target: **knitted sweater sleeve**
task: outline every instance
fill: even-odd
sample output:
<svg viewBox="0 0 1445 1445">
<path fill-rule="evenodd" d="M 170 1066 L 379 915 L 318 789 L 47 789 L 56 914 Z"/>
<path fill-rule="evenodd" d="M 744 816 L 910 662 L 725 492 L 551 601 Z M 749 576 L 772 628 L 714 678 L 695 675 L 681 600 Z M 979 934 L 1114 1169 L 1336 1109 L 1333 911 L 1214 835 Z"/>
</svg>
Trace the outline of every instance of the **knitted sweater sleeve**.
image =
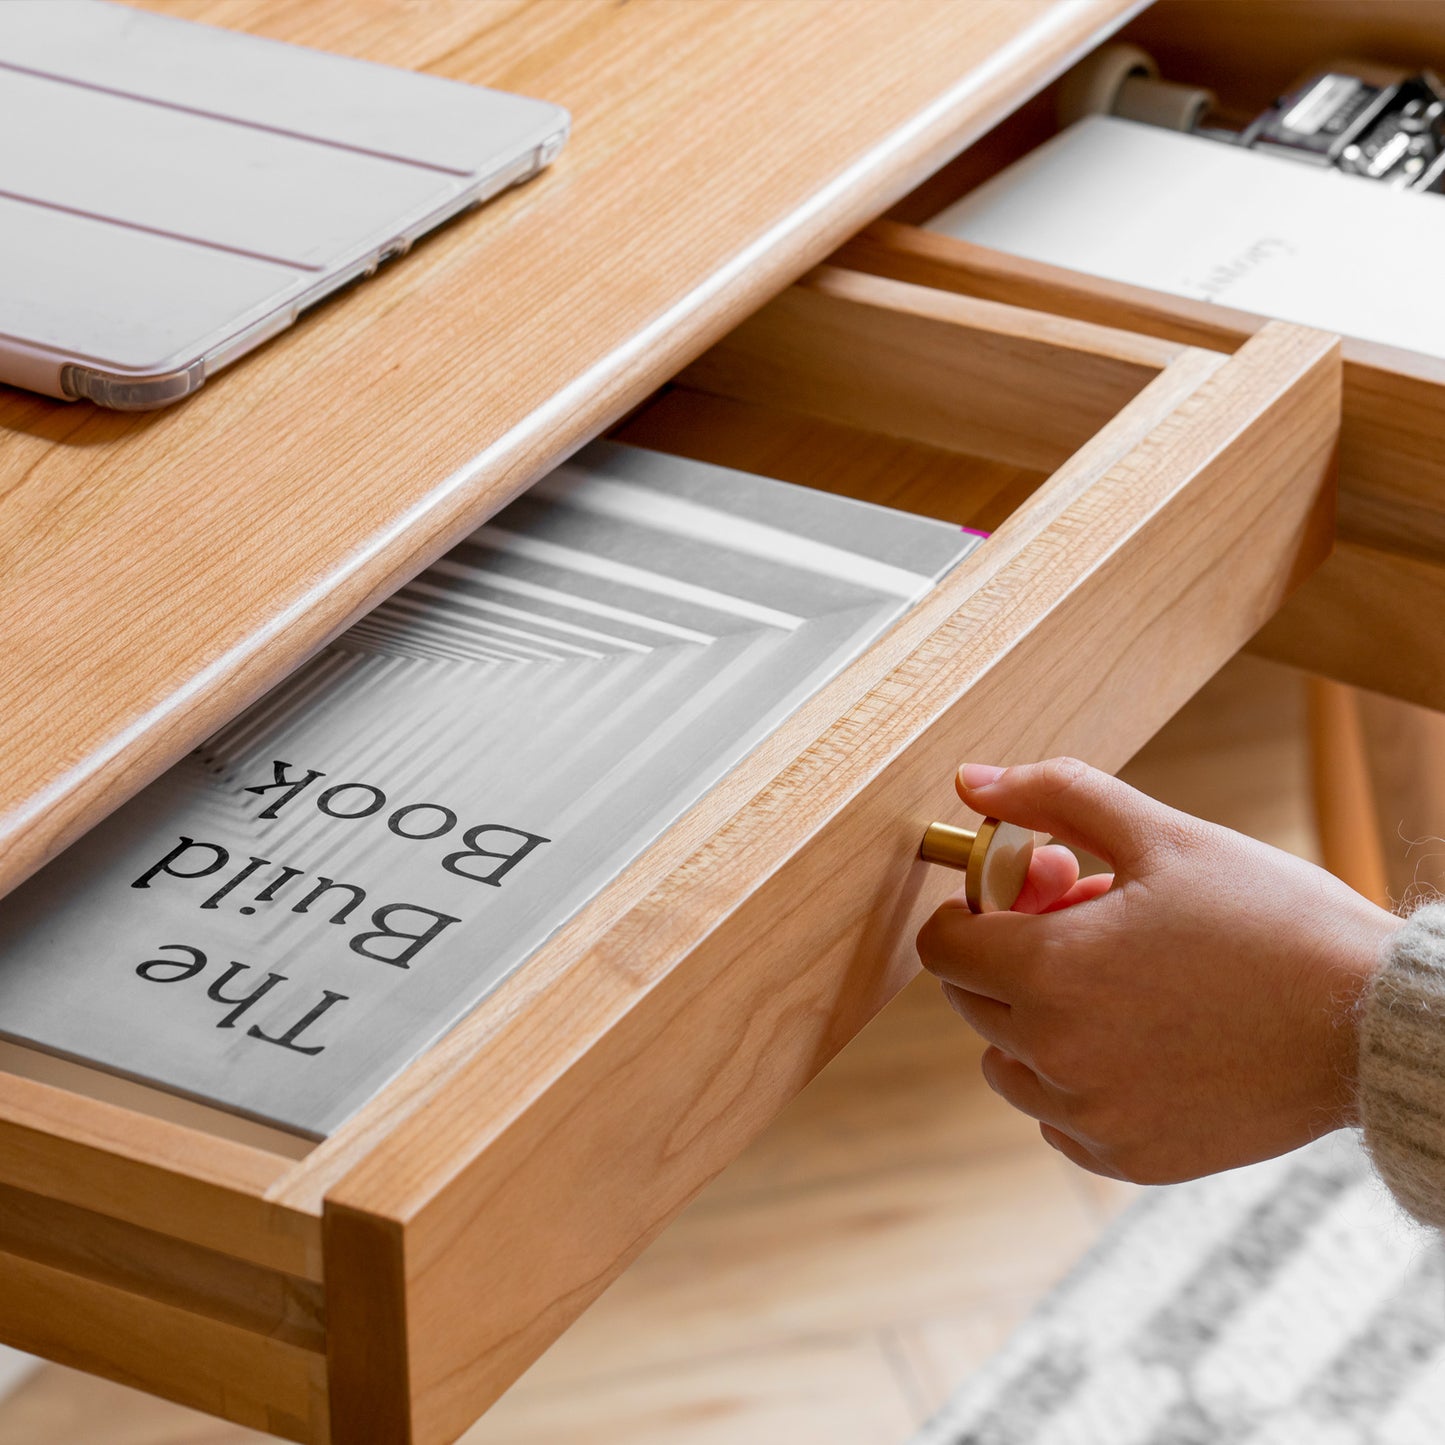
<svg viewBox="0 0 1445 1445">
<path fill-rule="evenodd" d="M 1445 902 L 1419 908 L 1389 937 L 1382 965 L 1363 1001 L 1360 1023 L 1359 1108 L 1367 1147 L 1383 1180 L 1403 1206 L 1420 1221 L 1445 1229 Z"/>
</svg>

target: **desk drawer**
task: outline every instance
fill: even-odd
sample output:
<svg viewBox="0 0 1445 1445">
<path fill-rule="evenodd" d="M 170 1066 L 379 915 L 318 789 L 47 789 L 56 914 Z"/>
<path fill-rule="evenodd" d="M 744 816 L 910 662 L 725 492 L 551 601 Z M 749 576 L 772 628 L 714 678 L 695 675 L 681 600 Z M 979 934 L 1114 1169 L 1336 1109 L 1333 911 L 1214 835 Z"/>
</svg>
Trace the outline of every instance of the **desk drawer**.
<svg viewBox="0 0 1445 1445">
<path fill-rule="evenodd" d="M 925 823 L 958 814 L 951 774 L 962 758 L 1005 762 L 1068 750 L 1116 768 L 1273 612 L 1329 549 L 1339 397 L 1338 344 L 1306 329 L 1271 323 L 1228 354 L 838 269 L 820 270 L 764 308 L 617 428 L 621 439 L 918 511 L 993 533 L 940 586 L 801 710 L 466 1019 L 327 1140 L 312 1144 L 13 1048 L 0 1065 L 0 1339 L 298 1441 L 438 1445 L 457 1437 L 914 972 L 915 929 L 956 880 L 916 860 Z"/>
<path fill-rule="evenodd" d="M 1445 669 L 1435 621 L 1445 604 L 1445 360 L 1347 337 L 1344 341 L 1337 554 L 1252 644 L 1261 652 L 1340 680 L 1445 709 Z M 1055 133 L 1055 87 L 1041 94 L 836 255 L 840 264 L 949 291 L 1049 311 L 1189 344 L 1234 351 L 1266 323 L 1259 316 L 1040 264 L 923 230 L 920 223 Z M 1256 0 L 1248 5 L 1219 5 L 1215 0 L 1160 0 L 1117 37 L 1153 54 L 1168 79 L 1211 87 L 1228 113 L 1256 115 L 1310 71 L 1351 57 L 1413 69 L 1445 66 L 1445 8 L 1401 0 Z"/>
</svg>

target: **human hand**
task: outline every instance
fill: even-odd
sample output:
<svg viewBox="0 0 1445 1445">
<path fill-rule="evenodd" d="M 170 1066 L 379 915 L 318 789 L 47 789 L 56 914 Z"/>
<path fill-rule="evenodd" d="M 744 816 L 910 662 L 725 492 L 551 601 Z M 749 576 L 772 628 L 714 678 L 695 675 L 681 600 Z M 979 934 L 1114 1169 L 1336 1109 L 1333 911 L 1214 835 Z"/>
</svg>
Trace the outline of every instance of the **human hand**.
<svg viewBox="0 0 1445 1445">
<path fill-rule="evenodd" d="M 1174 1182 L 1272 1157 L 1355 1120 L 1356 1006 L 1375 971 L 1386 936 L 1401 922 L 1324 871 L 1289 854 L 1167 807 L 1072 758 L 1005 769 L 968 764 L 959 771 L 958 792 L 973 810 L 1043 832 L 1104 858 L 1115 873 L 1081 880 L 1066 849 L 1040 849 L 1015 912 L 973 915 L 958 894 L 935 912 L 917 938 L 922 964 L 941 979 L 952 1007 L 992 1046 L 983 1055 L 984 1078 L 1005 1100 L 1039 1121 L 1044 1139 L 1086 1170 L 1143 1183 Z"/>
</svg>

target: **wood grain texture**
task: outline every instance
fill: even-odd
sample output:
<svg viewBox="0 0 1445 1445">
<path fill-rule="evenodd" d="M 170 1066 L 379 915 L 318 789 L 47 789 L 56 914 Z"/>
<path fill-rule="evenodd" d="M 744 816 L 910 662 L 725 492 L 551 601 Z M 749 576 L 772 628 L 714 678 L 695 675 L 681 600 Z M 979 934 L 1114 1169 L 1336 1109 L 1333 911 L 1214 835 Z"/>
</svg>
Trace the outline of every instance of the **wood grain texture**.
<svg viewBox="0 0 1445 1445">
<path fill-rule="evenodd" d="M 1445 894 L 1445 714 L 1371 692 L 1357 691 L 1356 698 L 1373 806 L 1373 826 L 1383 861 L 1390 906 L 1409 908 Z"/>
<path fill-rule="evenodd" d="M 276 1339 L 22 1256 L 0 1253 L 0 1297 L 5 1303 L 0 1340 L 21 1350 L 43 1356 L 291 1440 L 325 1442 L 329 1433 L 324 1356 L 308 1349 Z"/>
<path fill-rule="evenodd" d="M 1243 652 L 1230 661 L 1119 774 L 1126 782 L 1175 808 L 1240 831 L 1316 863 L 1321 862 L 1313 809 L 1307 729 L 1306 675 Z"/>
<path fill-rule="evenodd" d="M 1322 860 L 1326 869 L 1379 906 L 1389 906 L 1386 868 L 1377 823 L 1357 690 L 1328 678 L 1312 676 L 1308 679 L 1308 702 L 1313 799 Z"/>
<path fill-rule="evenodd" d="M 370 1394 L 373 1438 L 430 1444 L 450 1439 L 556 1335 L 694 1193 L 913 973 L 912 931 L 953 880 L 933 877 L 914 857 L 922 824 L 942 807 L 959 753 L 1004 761 L 1066 748 L 1117 767 L 1272 610 L 1329 545 L 1331 463 L 1338 402 L 1338 348 L 1315 334 L 1273 325 L 1207 379 L 1136 447 L 1028 539 L 803 755 L 626 915 L 524 1011 L 497 1023 L 486 1047 L 328 1192 L 327 1211 L 404 1228 L 386 1276 L 405 1278 L 406 1395 Z M 367 1275 L 327 1259 L 332 1308 L 362 1307 Z M 339 1397 L 367 1386 L 333 1358 L 332 1390 Z"/>
<path fill-rule="evenodd" d="M 267 1199 L 294 1161 L 260 1149 L 31 1080 L 0 1073 L 0 1343 L 146 1390 L 256 1429 L 323 1445 L 329 1433 L 321 1218 Z"/>
<path fill-rule="evenodd" d="M 1025 468 L 1052 472 L 1089 440 L 1183 349 L 1154 339 L 825 266 L 746 321 L 678 378 L 681 385 L 781 407 Z M 1047 405 L 1040 405 L 1040 386 L 1046 376 Z"/>
<path fill-rule="evenodd" d="M 272 1438 L 96 1376 L 56 1365 L 41 1367 L 0 1405 L 0 1445 L 267 1445 Z"/>
<path fill-rule="evenodd" d="M 284 1179 L 291 1161 L 251 1147 L 30 1080 L 0 1073 L 0 1183 L 55 1201 L 90 1209 L 117 1220 L 309 1280 L 321 1278 L 320 1209 L 310 1213 L 270 1201 L 266 1194 Z"/>
<path fill-rule="evenodd" d="M 830 1329 L 783 1351 L 759 1349 L 646 1374 L 623 1373 L 584 1389 L 532 1392 L 504 1403 L 500 1417 L 490 1416 L 464 1438 L 463 1445 L 551 1445 L 555 1442 L 584 1440 L 592 1445 L 778 1445 L 791 1440 L 826 1441 L 830 1445 L 893 1445 L 910 1437 L 918 1417 L 886 1351 L 867 1339 L 840 1338 Z"/>
<path fill-rule="evenodd" d="M 184 1243 L 167 1234 L 126 1224 L 95 1212 L 0 1185 L 0 1252 L 19 1256 L 250 1331 L 318 1354 L 326 1349 L 323 1294 L 320 1284 L 242 1261 L 230 1255 Z"/>
<path fill-rule="evenodd" d="M 367 1279 L 366 1289 L 346 1291 L 334 1304 L 333 1321 L 328 1340 L 328 1382 L 333 1440 L 366 1442 L 370 1445 L 409 1445 L 411 1421 L 391 1403 L 409 1398 L 412 1349 L 405 1274 L 406 1242 L 404 1231 L 396 1222 L 341 1207 L 326 1213 L 325 1244 L 330 1270 L 343 1279 Z"/>
<path fill-rule="evenodd" d="M 174 5 L 176 13 L 544 96 L 572 109 L 576 134 L 555 168 L 537 181 L 445 231 L 382 276 L 329 305 L 171 411 L 129 418 L 9 392 L 0 399 L 0 645 L 8 704 L 0 715 L 0 888 L 9 888 L 602 427 L 978 134 L 1124 16 L 1132 0 L 888 0 L 635 0 L 477 0 L 455 3 L 290 6 L 220 0 Z"/>
<path fill-rule="evenodd" d="M 1341 487 L 1339 524 L 1343 535 L 1403 550 L 1418 549 L 1445 556 L 1445 408 L 1445 361 L 1350 338 L 1343 339 L 1344 381 L 1340 465 Z M 1267 321 L 1265 317 L 1077 273 L 889 221 L 880 221 L 846 244 L 836 255 L 837 262 L 914 284 L 1058 314 L 1186 344 L 1234 352 Z"/>
<path fill-rule="evenodd" d="M 973 458 L 843 423 L 802 416 L 767 405 L 674 386 L 612 434 L 624 442 L 845 495 L 992 533 L 1004 525 L 1048 480 L 1046 472 Z"/>
<path fill-rule="evenodd" d="M 1428 708 L 1445 710 L 1445 665 L 1438 619 L 1445 614 L 1445 563 L 1341 539 L 1331 557 L 1251 640 L 1250 649 L 1262 656 Z"/>
<path fill-rule="evenodd" d="M 0 1040 L 0 1073 L 35 1081 L 84 1098 L 118 1106 L 130 1113 L 176 1123 L 222 1139 L 228 1139 L 281 1158 L 303 1158 L 312 1144 L 296 1135 L 119 1075 L 8 1041 Z"/>
<path fill-rule="evenodd" d="M 1445 646 L 1418 610 L 1439 595 L 1433 576 L 1445 563 L 1445 361 L 1345 338 L 1337 522 L 1343 552 L 1291 604 L 1263 647 L 1266 655 L 1428 706 L 1445 706 Z M 840 250 L 835 259 L 893 279 L 1124 328 L 1182 343 L 1234 351 L 1265 324 L 1265 318 L 1070 272 L 891 222 L 878 222 Z M 1354 605 L 1365 609 L 1355 615 L 1341 615 Z"/>
<path fill-rule="evenodd" d="M 1262 325 L 1264 319 L 1215 304 L 1202 303 L 1088 275 L 992 249 L 885 218 L 873 223 L 843 245 L 830 259 L 830 264 L 863 271 L 944 292 L 1027 308 L 1196 346 L 1232 352 Z"/>
</svg>

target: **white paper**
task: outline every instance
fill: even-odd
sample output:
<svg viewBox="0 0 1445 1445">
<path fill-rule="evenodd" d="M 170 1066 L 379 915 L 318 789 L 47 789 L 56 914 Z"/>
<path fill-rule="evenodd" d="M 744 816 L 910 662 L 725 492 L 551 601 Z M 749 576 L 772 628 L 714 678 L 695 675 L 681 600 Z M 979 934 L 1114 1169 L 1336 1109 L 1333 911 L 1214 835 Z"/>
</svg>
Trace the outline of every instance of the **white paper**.
<svg viewBox="0 0 1445 1445">
<path fill-rule="evenodd" d="M 1445 197 L 1395 190 L 1376 181 L 1113 117 L 1091 117 L 1068 129 L 934 218 L 928 228 L 1029 259 L 1436 356 L 1445 356 L 1445 289 L 1438 284 L 1438 266 L 1445 249 Z"/>
</svg>

